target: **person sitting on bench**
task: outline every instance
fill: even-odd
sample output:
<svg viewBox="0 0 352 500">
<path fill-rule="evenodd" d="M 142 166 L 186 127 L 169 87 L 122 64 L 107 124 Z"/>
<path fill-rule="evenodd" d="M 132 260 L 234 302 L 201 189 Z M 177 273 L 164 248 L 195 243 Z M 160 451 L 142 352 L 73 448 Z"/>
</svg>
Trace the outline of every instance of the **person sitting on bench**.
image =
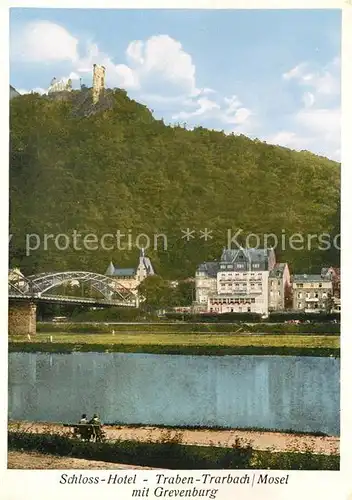
<svg viewBox="0 0 352 500">
<path fill-rule="evenodd" d="M 98 415 L 96 414 L 94 414 L 92 418 L 89 422 L 90 424 L 97 425 L 101 426 L 101 422 Z"/>
<path fill-rule="evenodd" d="M 99 416 L 96 414 L 94 414 L 92 418 L 88 423 L 93 425 L 92 429 L 93 431 L 93 435 L 95 442 L 102 434 L 101 427 L 102 425 Z"/>
<path fill-rule="evenodd" d="M 80 424 L 84 424 L 88 423 L 87 415 L 86 414 L 82 414 L 81 418 L 79 422 Z"/>
</svg>

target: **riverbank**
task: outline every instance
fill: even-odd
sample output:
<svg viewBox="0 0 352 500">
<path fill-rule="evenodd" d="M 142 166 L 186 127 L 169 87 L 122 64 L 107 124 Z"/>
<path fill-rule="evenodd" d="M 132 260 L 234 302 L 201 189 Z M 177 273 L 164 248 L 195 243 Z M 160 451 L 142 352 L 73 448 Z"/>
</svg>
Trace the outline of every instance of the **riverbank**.
<svg viewBox="0 0 352 500">
<path fill-rule="evenodd" d="M 113 352 L 194 355 L 279 355 L 302 356 L 321 356 L 340 357 L 340 338 L 336 335 L 306 335 L 300 334 L 288 335 L 237 333 L 155 333 L 151 332 L 143 333 L 116 332 L 114 328 L 110 328 L 110 332 L 80 333 L 53 330 L 44 333 L 39 332 L 29 340 L 26 336 L 9 336 L 9 352 L 39 352 L 60 353 L 83 352 Z"/>
<path fill-rule="evenodd" d="M 94 322 L 65 322 L 61 323 L 47 322 L 37 322 L 37 333 L 73 333 L 77 334 L 94 333 L 104 333 L 108 334 L 113 332 L 117 333 L 136 334 L 203 334 L 234 334 L 238 333 L 245 334 L 264 334 L 285 335 L 289 334 L 324 335 L 340 335 L 340 323 L 334 323 L 311 322 L 301 323 L 259 323 L 231 322 L 224 323 L 220 321 L 211 323 L 207 322 L 190 322 L 176 321 L 170 322 L 161 321 L 157 322 L 128 322 L 122 323 Z"/>
<path fill-rule="evenodd" d="M 108 441 L 116 441 L 161 442 L 171 441 L 177 438 L 177 442 L 187 445 L 226 447 L 233 447 L 238 439 L 246 443 L 250 442 L 253 449 L 263 451 L 272 450 L 276 452 L 303 452 L 309 448 L 313 454 L 339 455 L 339 438 L 331 436 L 317 436 L 313 434 L 278 432 L 258 430 L 226 429 L 216 429 L 206 428 L 192 429 L 175 427 L 171 428 L 166 428 L 154 426 L 104 425 Z M 66 436 L 70 435 L 70 429 L 58 423 L 45 423 L 17 421 L 10 421 L 8 425 L 8 431 L 15 431 L 19 429 L 23 432 L 32 433 L 59 433 Z"/>
<path fill-rule="evenodd" d="M 53 455 L 73 459 L 84 459 L 88 462 L 79 464 L 83 468 L 95 468 L 91 461 L 109 463 L 108 469 L 114 463 L 119 464 L 118 468 L 123 468 L 122 463 L 127 468 L 132 464 L 142 467 L 173 469 L 254 469 L 309 470 L 339 470 L 340 462 L 337 438 L 333 438 L 302 435 L 290 435 L 277 433 L 260 433 L 234 430 L 220 431 L 205 430 L 161 429 L 153 427 L 103 426 L 108 438 L 103 443 L 85 442 L 76 439 L 57 424 L 29 424 L 26 429 L 22 423 L 9 426 L 8 439 L 9 453 L 18 452 L 42 454 L 49 455 L 49 467 Z M 263 434 L 261 445 L 258 440 L 259 434 Z M 42 462 L 43 469 L 47 465 Z"/>
<path fill-rule="evenodd" d="M 87 470 L 85 469 L 102 470 L 116 470 L 123 469 L 150 470 L 154 468 L 150 467 L 145 467 L 127 464 L 122 464 L 100 461 L 77 458 L 58 456 L 49 454 L 34 452 L 9 451 L 7 465 L 8 469 L 21 469 L 44 470 L 56 469 L 54 470 L 72 469 Z"/>
</svg>

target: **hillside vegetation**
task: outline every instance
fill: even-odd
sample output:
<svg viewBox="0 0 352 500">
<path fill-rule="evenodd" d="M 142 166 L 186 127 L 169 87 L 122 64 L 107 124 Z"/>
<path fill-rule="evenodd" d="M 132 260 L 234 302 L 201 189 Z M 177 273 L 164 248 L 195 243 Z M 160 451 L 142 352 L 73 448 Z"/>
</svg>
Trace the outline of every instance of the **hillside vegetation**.
<svg viewBox="0 0 352 500">
<path fill-rule="evenodd" d="M 64 99 L 55 99 L 32 94 L 11 100 L 10 119 L 10 232 L 13 236 L 10 246 L 10 265 L 19 266 L 25 274 L 50 270 L 88 270 L 104 272 L 111 259 L 118 267 L 135 265 L 138 250 L 80 250 L 76 249 L 58 250 L 51 238 L 44 249 L 44 233 L 56 236 L 62 232 L 71 238 L 74 230 L 82 235 L 93 233 L 99 236 L 119 230 L 134 237 L 140 233 L 167 235 L 168 250 L 162 248 L 163 239 L 159 239 L 159 250 L 147 250 L 156 270 L 166 278 L 176 278 L 194 275 L 197 264 L 205 260 L 217 260 L 223 247 L 227 245 L 227 230 L 243 229 L 243 234 L 249 233 L 302 234 L 339 233 L 340 164 L 308 152 L 298 152 L 250 139 L 242 135 L 227 135 L 200 127 L 191 131 L 179 126 L 166 126 L 163 121 L 154 119 L 147 107 L 129 99 L 124 90 L 109 90 L 100 108 L 95 113 L 88 95 L 75 90 Z M 321 265 L 338 263 L 338 252 L 302 251 L 278 248 L 278 258 L 290 262 L 295 272 L 318 270 Z M 31 238 L 31 244 L 40 243 L 38 249 L 26 256 L 26 234 L 37 234 L 39 239 Z M 187 228 L 197 230 L 197 237 L 188 242 L 182 239 L 182 231 Z M 211 241 L 199 240 L 199 231 L 207 228 L 213 231 Z M 65 239 L 59 239 L 60 245 L 65 247 Z"/>
</svg>

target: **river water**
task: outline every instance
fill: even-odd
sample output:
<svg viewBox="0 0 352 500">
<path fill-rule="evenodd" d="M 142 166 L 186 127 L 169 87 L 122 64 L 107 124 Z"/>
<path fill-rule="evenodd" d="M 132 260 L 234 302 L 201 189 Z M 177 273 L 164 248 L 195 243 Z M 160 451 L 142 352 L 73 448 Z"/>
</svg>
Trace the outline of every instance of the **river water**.
<svg viewBox="0 0 352 500">
<path fill-rule="evenodd" d="M 339 435 L 339 397 L 340 359 L 320 357 L 262 356 L 204 356 L 160 355 L 133 353 L 82 353 L 60 354 L 38 353 L 9 353 L 9 418 L 18 420 L 61 422 L 77 421 L 81 414 L 98 412 L 105 423 L 173 425 L 269 428 L 279 430 L 290 429 L 303 432 L 321 432 L 331 435 Z"/>
</svg>

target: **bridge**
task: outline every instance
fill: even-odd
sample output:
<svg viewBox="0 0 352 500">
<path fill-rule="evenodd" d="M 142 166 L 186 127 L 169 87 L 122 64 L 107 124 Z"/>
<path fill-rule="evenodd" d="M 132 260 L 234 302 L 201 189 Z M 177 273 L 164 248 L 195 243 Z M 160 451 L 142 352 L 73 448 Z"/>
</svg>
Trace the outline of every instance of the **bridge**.
<svg viewBox="0 0 352 500">
<path fill-rule="evenodd" d="M 111 306 L 126 307 L 138 307 L 139 303 L 137 295 L 112 278 L 96 273 L 81 271 L 49 272 L 37 274 L 26 277 L 16 270 L 10 270 L 8 278 L 9 320 L 9 332 L 17 334 L 34 334 L 36 330 L 36 305 L 40 302 L 85 305 L 107 307 Z M 57 288 L 64 288 L 68 285 L 72 291 L 85 286 L 89 296 L 74 296 L 63 293 L 54 294 L 51 292 Z"/>
</svg>

